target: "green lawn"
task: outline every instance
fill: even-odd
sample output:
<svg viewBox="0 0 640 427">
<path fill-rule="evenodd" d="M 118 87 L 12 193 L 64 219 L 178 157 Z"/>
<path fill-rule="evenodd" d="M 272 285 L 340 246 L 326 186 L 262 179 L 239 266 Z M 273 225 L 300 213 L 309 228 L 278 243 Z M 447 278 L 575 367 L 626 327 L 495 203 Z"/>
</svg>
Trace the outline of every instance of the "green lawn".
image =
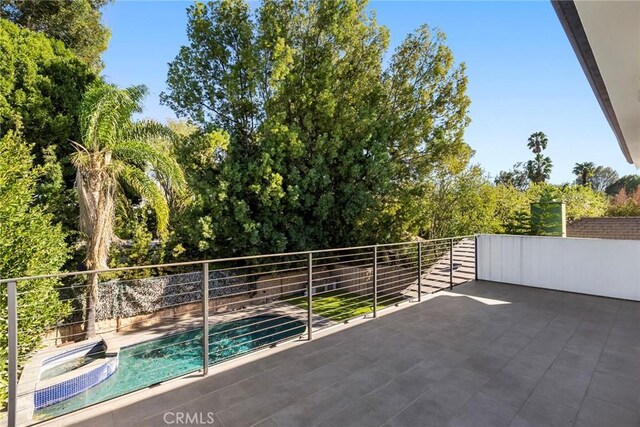
<svg viewBox="0 0 640 427">
<path fill-rule="evenodd" d="M 363 296 L 342 291 L 333 291 L 313 296 L 312 308 L 314 314 L 336 321 L 343 321 L 354 317 L 361 316 L 372 312 L 373 303 L 371 295 Z M 381 309 L 394 303 L 400 301 L 397 295 L 387 296 L 379 296 L 377 308 Z M 307 296 L 293 298 L 287 301 L 303 309 L 307 310 Z"/>
</svg>

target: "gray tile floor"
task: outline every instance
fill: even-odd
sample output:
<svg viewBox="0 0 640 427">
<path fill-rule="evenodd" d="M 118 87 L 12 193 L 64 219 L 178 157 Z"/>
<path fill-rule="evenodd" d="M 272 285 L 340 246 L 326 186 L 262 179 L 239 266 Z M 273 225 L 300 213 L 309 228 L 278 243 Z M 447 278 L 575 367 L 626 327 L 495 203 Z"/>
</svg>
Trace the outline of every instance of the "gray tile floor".
<svg viewBox="0 0 640 427">
<path fill-rule="evenodd" d="M 471 282 L 420 304 L 412 304 L 401 310 L 273 355 L 206 378 L 128 406 L 118 408 L 91 420 L 90 425 L 140 425 L 161 426 L 176 419 L 163 416 L 166 412 L 200 414 L 198 421 L 207 422 L 207 414 L 213 412 L 217 426 L 376 426 L 380 425 L 397 426 L 635 426 L 640 426 L 640 303 L 484 282 Z"/>
</svg>

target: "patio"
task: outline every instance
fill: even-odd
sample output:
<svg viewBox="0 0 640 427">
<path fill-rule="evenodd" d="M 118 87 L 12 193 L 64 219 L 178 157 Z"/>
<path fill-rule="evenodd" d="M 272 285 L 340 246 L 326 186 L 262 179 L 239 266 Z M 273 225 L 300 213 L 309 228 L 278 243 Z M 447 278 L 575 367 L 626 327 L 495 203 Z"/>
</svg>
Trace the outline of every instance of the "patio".
<svg viewBox="0 0 640 427">
<path fill-rule="evenodd" d="M 51 421 L 45 425 L 88 425 L 95 426 L 192 424 L 284 426 L 313 425 L 342 426 L 517 425 L 639 426 L 640 420 L 640 303 L 628 301 L 479 281 L 427 296 L 422 303 L 409 303 L 381 312 L 378 319 L 356 321 L 314 334 L 314 341 L 285 344 L 211 369 L 204 379 L 195 374 L 104 403 Z"/>
</svg>

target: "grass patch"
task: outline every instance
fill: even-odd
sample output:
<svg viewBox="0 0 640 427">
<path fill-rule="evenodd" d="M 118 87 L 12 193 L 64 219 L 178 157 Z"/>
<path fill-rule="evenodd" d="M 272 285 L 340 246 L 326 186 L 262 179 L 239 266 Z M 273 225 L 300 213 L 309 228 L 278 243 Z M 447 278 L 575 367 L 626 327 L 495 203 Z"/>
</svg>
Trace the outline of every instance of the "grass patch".
<svg viewBox="0 0 640 427">
<path fill-rule="evenodd" d="M 318 315 L 339 322 L 367 314 L 372 312 L 373 304 L 372 295 L 363 296 L 342 291 L 332 291 L 313 296 L 312 308 L 314 315 Z M 383 296 L 379 296 L 377 308 L 381 309 L 400 301 L 397 295 L 387 295 Z M 302 296 L 287 301 L 307 311 L 307 296 Z"/>
</svg>

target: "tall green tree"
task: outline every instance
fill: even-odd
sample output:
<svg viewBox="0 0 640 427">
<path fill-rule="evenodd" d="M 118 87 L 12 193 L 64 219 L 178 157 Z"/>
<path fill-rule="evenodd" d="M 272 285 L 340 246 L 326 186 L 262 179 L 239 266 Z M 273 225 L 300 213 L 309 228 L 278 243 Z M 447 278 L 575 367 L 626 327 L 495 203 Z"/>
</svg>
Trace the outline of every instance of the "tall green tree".
<svg viewBox="0 0 640 427">
<path fill-rule="evenodd" d="M 41 32 L 50 37 L 61 41 L 85 63 L 95 71 L 99 71 L 102 67 L 101 54 L 106 50 L 110 37 L 110 31 L 101 21 L 102 15 L 100 9 L 111 0 L 60 0 L 54 1 L 22 0 L 0 0 L 0 18 L 9 20 L 24 28 L 34 31 Z"/>
<path fill-rule="evenodd" d="M 421 229 L 421 235 L 427 238 L 435 238 L 465 235 L 476 233 L 490 233 L 499 231 L 501 225 L 495 211 L 499 210 L 498 201 L 498 194 L 478 165 L 471 165 L 459 172 L 453 173 L 447 167 L 439 168 L 433 172 L 430 191 L 423 206 L 428 215 L 424 219 Z"/>
<path fill-rule="evenodd" d="M 395 226 L 392 219 L 399 210 L 413 224 L 418 211 L 403 206 L 414 205 L 425 193 L 421 188 L 444 156 L 469 151 L 461 136 L 468 122 L 465 67 L 456 64 L 442 34 L 422 27 L 404 41 L 392 57 L 388 67 L 383 66 L 389 38 L 387 30 L 377 24 L 375 16 L 367 11 L 365 3 L 353 0 L 318 2 L 265 0 L 252 16 L 244 0 L 221 0 L 189 7 L 188 42 L 169 66 L 168 89 L 162 101 L 206 130 L 228 136 L 228 143 L 216 172 L 218 181 L 208 200 L 206 220 L 201 222 L 202 234 L 211 237 L 199 243 L 216 253 L 248 253 L 352 244 L 393 239 L 415 227 Z M 407 187 L 413 196 L 407 201 L 398 187 Z"/>
<path fill-rule="evenodd" d="M 196 258 L 206 255 L 215 256 L 214 218 L 218 217 L 220 213 L 220 202 L 218 198 L 217 185 L 220 181 L 222 164 L 227 155 L 229 136 L 226 132 L 222 131 L 203 132 L 190 123 L 181 122 L 168 124 L 178 137 L 173 139 L 172 154 L 183 169 L 189 191 L 189 197 L 179 209 L 173 208 L 173 220 L 172 227 L 175 231 L 175 246 L 177 251 L 187 251 L 185 257 Z"/>
<path fill-rule="evenodd" d="M 19 131 L 32 147 L 35 165 L 46 167 L 38 181 L 37 202 L 59 219 L 70 241 L 76 236 L 72 233 L 77 223 L 77 210 L 73 187 L 75 172 L 69 162 L 69 156 L 74 150 L 68 140 L 79 140 L 78 113 L 85 88 L 95 79 L 95 75 L 60 41 L 52 39 L 43 34 L 22 28 L 4 19 L 0 19 L 0 137 L 10 132 Z M 54 2 L 23 2 L 41 4 Z"/>
<path fill-rule="evenodd" d="M 616 171 L 610 167 L 598 166 L 592 162 L 584 162 L 582 163 L 576 163 L 573 172 L 576 176 L 576 183 L 580 185 L 589 185 L 595 191 L 605 192 L 607 188 L 615 183 L 618 179 L 618 175 Z"/>
<path fill-rule="evenodd" d="M 95 78 L 94 74 L 69 50 L 60 42 L 0 19 L 0 135 L 5 135 L 8 131 L 20 129 L 26 141 L 34 145 L 34 152 L 37 164 L 44 164 L 44 151 L 51 146 L 55 148 L 54 154 L 60 159 L 73 151 L 68 140 L 78 138 L 78 113 L 84 91 Z M 35 3 L 56 3 L 54 2 L 31 2 Z"/>
<path fill-rule="evenodd" d="M 590 183 L 592 188 L 596 191 L 605 192 L 607 188 L 618 180 L 619 176 L 617 172 L 613 168 L 604 166 L 597 166 L 594 171 L 590 179 Z"/>
<path fill-rule="evenodd" d="M 552 162 L 550 158 L 541 153 L 547 148 L 548 142 L 546 135 L 542 132 L 534 132 L 528 139 L 527 146 L 535 155 L 534 160 L 529 160 L 526 164 L 527 175 L 532 183 L 544 183 L 550 178 L 552 167 Z"/>
<path fill-rule="evenodd" d="M 10 131 L 0 138 L 0 277 L 7 278 L 57 273 L 68 257 L 68 250 L 61 227 L 55 224 L 53 215 L 47 213 L 42 205 L 36 203 L 36 183 L 41 178 L 42 169 L 34 167 L 29 145 L 22 138 L 18 132 Z M 59 301 L 56 289 L 58 282 L 53 279 L 22 281 L 18 286 L 18 304 L 21 308 L 18 335 L 19 363 L 21 367 L 26 356 L 40 344 L 43 332 L 69 313 L 69 306 Z M 8 359 L 7 322 L 0 323 L 0 403 L 0 407 L 5 405 L 7 394 L 7 363 Z M 0 291 L 0 317 L 7 319 L 7 287 L 3 285 Z"/>
<path fill-rule="evenodd" d="M 633 194 L 640 185 L 640 175 L 626 175 L 621 177 L 607 187 L 605 191 L 607 195 L 612 196 L 616 196 L 623 188 L 627 194 Z"/>
<path fill-rule="evenodd" d="M 155 211 L 158 233 L 162 236 L 167 228 L 169 213 L 166 199 L 161 187 L 149 172 L 162 176 L 175 187 L 182 187 L 184 179 L 182 172 L 174 158 L 162 149 L 161 141 L 172 137 L 170 130 L 158 124 L 146 121 L 132 122 L 132 114 L 141 111 L 141 102 L 147 91 L 144 86 L 135 86 L 123 90 L 108 84 L 96 83 L 86 92 L 80 111 L 81 142 L 74 143 L 76 150 L 72 160 L 77 170 L 76 185 L 80 210 L 80 229 L 86 239 L 86 256 L 85 263 L 88 270 L 106 269 L 113 236 L 114 216 L 117 195 L 125 188 L 137 195 Z M 98 274 L 91 274 L 87 285 L 86 298 L 85 333 L 89 336 L 94 335 Z"/>
<path fill-rule="evenodd" d="M 527 146 L 534 154 L 538 154 L 547 148 L 548 143 L 548 139 L 543 132 L 535 132 L 529 137 L 527 142 Z"/>
<path fill-rule="evenodd" d="M 520 162 L 514 164 L 512 169 L 508 171 L 502 171 L 495 177 L 494 182 L 497 185 L 501 185 L 510 186 L 522 191 L 526 190 L 528 187 L 530 182 L 526 168 L 524 164 Z"/>
<path fill-rule="evenodd" d="M 419 234 L 436 235 L 425 230 L 431 213 L 422 206 L 422 201 L 431 197 L 435 183 L 448 176 L 453 177 L 463 172 L 473 154 L 463 138 L 464 132 L 470 121 L 468 114 L 470 101 L 466 94 L 467 80 L 464 63 L 456 64 L 451 49 L 446 45 L 444 32 L 432 31 L 428 26 L 424 25 L 406 37 L 393 54 L 390 65 L 384 73 L 385 90 L 384 113 L 379 121 L 382 137 L 388 141 L 385 149 L 390 161 L 385 167 L 385 182 L 390 189 L 382 198 L 384 208 L 381 212 L 382 223 L 372 222 L 372 234 L 378 236 L 377 240 L 393 240 Z"/>
</svg>

